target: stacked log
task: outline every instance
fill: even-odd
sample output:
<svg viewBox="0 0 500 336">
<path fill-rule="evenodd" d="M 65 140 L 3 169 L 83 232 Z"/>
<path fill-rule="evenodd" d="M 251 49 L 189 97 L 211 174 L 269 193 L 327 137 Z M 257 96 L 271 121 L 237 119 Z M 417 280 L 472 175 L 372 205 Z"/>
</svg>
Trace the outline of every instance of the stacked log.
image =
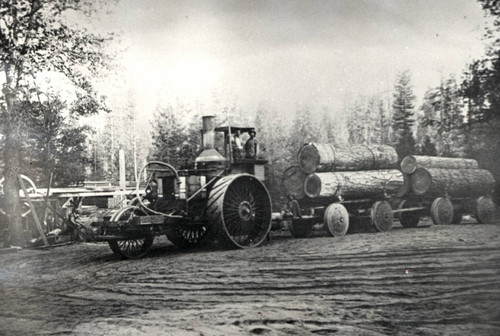
<svg viewBox="0 0 500 336">
<path fill-rule="evenodd" d="M 340 198 L 348 200 L 375 198 L 383 198 L 391 196 L 397 197 L 401 197 L 408 191 L 408 181 L 406 184 L 404 174 L 398 170 L 394 169 L 388 170 L 353 171 L 349 172 L 329 172 L 309 174 L 304 181 L 304 191 L 307 196 L 311 198 Z"/>
<path fill-rule="evenodd" d="M 417 168 L 411 176 L 411 187 L 414 194 L 418 196 L 423 196 L 430 198 L 446 195 L 450 197 L 477 197 L 483 195 L 489 195 L 495 187 L 495 181 L 492 175 L 488 170 L 480 169 L 457 169 L 435 168 Z"/>
<path fill-rule="evenodd" d="M 477 161 L 471 159 L 422 156 L 406 156 L 401 163 L 401 170 L 409 174 L 411 181 L 411 193 L 421 201 L 427 202 L 432 201 L 430 209 L 431 218 L 435 224 L 441 224 L 460 223 L 464 211 L 471 211 L 464 200 L 474 199 L 472 213 L 480 223 L 493 221 L 495 206 L 490 196 L 495 186 L 495 179 L 489 171 L 479 168 Z"/>
<path fill-rule="evenodd" d="M 388 231 L 392 227 L 393 217 L 391 205 L 385 199 L 393 197 L 402 197 L 410 191 L 410 181 L 407 175 L 396 169 L 398 161 L 397 153 L 393 147 L 381 145 L 370 146 L 364 145 L 354 145 L 347 147 L 336 146 L 331 144 L 309 143 L 301 147 L 298 154 L 298 166 L 291 167 L 285 171 L 283 178 L 283 184 L 288 195 L 292 195 L 299 199 L 304 199 L 302 205 L 326 206 L 323 221 L 328 233 L 333 236 L 345 235 L 349 227 L 350 216 L 355 218 L 359 226 L 368 220 L 370 228 L 383 232 Z M 310 228 L 306 221 L 302 220 L 297 222 L 298 227 Z M 297 236 L 292 232 L 293 237 Z"/>
<path fill-rule="evenodd" d="M 355 145 L 342 147 L 329 144 L 314 143 L 304 144 L 299 151 L 298 158 L 300 168 L 306 173 L 310 174 L 316 172 L 349 171 L 384 169 L 391 169 L 397 167 L 398 157 L 394 148 L 389 146 L 379 145 L 375 146 L 361 145 Z"/>
<path fill-rule="evenodd" d="M 419 168 L 438 168 L 461 169 L 478 169 L 479 167 L 477 161 L 473 159 L 459 158 L 440 157 L 430 156 L 423 156 L 412 155 L 404 157 L 401 163 L 401 172 L 408 174 L 412 174 Z"/>
</svg>

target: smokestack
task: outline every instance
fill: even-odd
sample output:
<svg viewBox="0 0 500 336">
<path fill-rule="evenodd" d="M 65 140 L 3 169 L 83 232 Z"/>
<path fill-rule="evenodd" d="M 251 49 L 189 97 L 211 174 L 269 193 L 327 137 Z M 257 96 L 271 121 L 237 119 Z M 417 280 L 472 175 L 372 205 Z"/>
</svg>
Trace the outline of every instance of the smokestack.
<svg viewBox="0 0 500 336">
<path fill-rule="evenodd" d="M 198 156 L 195 160 L 195 163 L 217 162 L 222 162 L 226 160 L 215 148 L 215 116 L 203 116 L 202 119 L 203 122 L 202 137 L 203 150 Z"/>
</svg>

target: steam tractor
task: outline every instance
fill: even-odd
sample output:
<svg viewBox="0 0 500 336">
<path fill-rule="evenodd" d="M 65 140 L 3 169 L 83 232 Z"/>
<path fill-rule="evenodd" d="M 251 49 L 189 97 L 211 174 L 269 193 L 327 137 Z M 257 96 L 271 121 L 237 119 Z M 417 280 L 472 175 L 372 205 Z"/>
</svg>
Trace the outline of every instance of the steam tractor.
<svg viewBox="0 0 500 336">
<path fill-rule="evenodd" d="M 231 140 L 237 131 L 243 133 L 254 131 L 254 127 L 215 127 L 215 116 L 203 116 L 202 151 L 195 159 L 194 168 L 178 170 L 170 164 L 158 161 L 150 162 L 142 169 L 143 182 L 137 181 L 136 197 L 130 201 L 128 205 L 102 221 L 92 223 L 92 238 L 97 241 L 107 241 L 112 251 L 123 258 L 140 258 L 147 254 L 152 247 L 155 236 L 165 234 L 168 239 L 179 247 L 194 247 L 215 240 L 225 247 L 232 248 L 246 248 L 258 246 L 264 241 L 271 227 L 272 207 L 268 191 L 263 183 L 265 160 L 243 158 L 239 155 L 234 155 L 234 148 Z M 216 149 L 215 142 L 223 137 L 223 148 Z"/>
</svg>

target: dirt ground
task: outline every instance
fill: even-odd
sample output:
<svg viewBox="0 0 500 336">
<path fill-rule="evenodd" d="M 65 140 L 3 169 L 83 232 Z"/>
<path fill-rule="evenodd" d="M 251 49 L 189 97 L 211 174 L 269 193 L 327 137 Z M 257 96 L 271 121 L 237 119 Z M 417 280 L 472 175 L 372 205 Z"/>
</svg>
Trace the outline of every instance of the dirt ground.
<svg viewBox="0 0 500 336">
<path fill-rule="evenodd" d="M 14 253 L 0 255 L 0 335 L 323 335 L 444 335 L 500 335 L 500 224 L 483 225 L 471 223 L 449 226 L 434 226 L 427 221 L 412 229 L 405 229 L 397 225 L 388 233 L 360 233 L 338 238 L 318 237 L 306 239 L 292 239 L 286 231 L 272 233 L 270 241 L 258 248 L 247 250 L 223 250 L 208 248 L 191 251 L 181 251 L 163 239 L 157 240 L 152 252 L 145 259 L 122 261 L 115 257 L 105 243 L 82 243 L 41 250 L 24 250 Z"/>
</svg>

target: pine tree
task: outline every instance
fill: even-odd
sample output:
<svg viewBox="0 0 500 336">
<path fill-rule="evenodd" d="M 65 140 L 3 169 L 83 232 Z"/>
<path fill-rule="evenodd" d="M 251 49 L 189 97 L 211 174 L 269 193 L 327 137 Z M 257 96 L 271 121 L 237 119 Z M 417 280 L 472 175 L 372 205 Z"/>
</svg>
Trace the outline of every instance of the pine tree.
<svg viewBox="0 0 500 336">
<path fill-rule="evenodd" d="M 413 93 L 411 83 L 411 78 L 408 71 L 405 71 L 398 74 L 394 90 L 392 107 L 393 111 L 392 122 L 392 128 L 396 137 L 396 150 L 400 159 L 404 157 L 415 153 L 415 141 L 412 128 L 415 122 L 414 115 L 414 101 L 416 97 Z"/>
<path fill-rule="evenodd" d="M 436 139 L 438 153 L 443 156 L 464 156 L 464 144 L 463 127 L 464 125 L 462 111 L 462 105 L 458 86 L 453 76 L 448 79 L 442 81 L 440 86 L 436 88 L 428 90 L 424 98 L 424 102 L 422 108 L 424 115 L 421 120 L 421 124 L 425 129 L 424 133 L 430 135 Z"/>
<path fill-rule="evenodd" d="M 421 147 L 420 153 L 421 155 L 432 156 L 436 156 L 437 154 L 436 146 L 435 145 L 432 141 L 430 137 L 430 136 L 427 135 L 425 138 Z"/>
<path fill-rule="evenodd" d="M 486 14 L 490 16 L 494 21 L 492 26 L 487 27 L 486 34 L 489 43 L 486 55 L 482 58 L 471 63 L 464 73 L 465 77 L 461 87 L 461 94 L 464 100 L 467 116 L 465 122 L 465 140 L 467 148 L 467 155 L 479 160 L 480 166 L 491 171 L 497 182 L 500 181 L 500 167 L 497 162 L 500 155 L 500 143 L 499 139 L 500 129 L 500 41 L 498 37 L 500 33 L 500 3 L 495 0 L 479 0 Z M 500 187 L 497 183 L 496 197 L 500 200 Z"/>
<path fill-rule="evenodd" d="M 312 118 L 311 109 L 307 106 L 296 111 L 295 117 L 293 120 L 290 132 L 290 137 L 288 141 L 288 149 L 291 157 L 295 157 L 299 149 L 304 143 L 317 141 L 319 137 L 318 129 L 314 127 L 314 123 Z"/>
<path fill-rule="evenodd" d="M 199 150 L 200 140 L 196 133 L 195 127 L 188 127 L 179 121 L 178 115 L 184 115 L 181 113 L 177 113 L 172 106 L 165 108 L 158 106 L 156 110 L 152 124 L 153 129 L 152 133 L 153 145 L 151 159 L 162 161 L 172 164 L 175 168 L 190 168 L 193 164 Z"/>
</svg>

